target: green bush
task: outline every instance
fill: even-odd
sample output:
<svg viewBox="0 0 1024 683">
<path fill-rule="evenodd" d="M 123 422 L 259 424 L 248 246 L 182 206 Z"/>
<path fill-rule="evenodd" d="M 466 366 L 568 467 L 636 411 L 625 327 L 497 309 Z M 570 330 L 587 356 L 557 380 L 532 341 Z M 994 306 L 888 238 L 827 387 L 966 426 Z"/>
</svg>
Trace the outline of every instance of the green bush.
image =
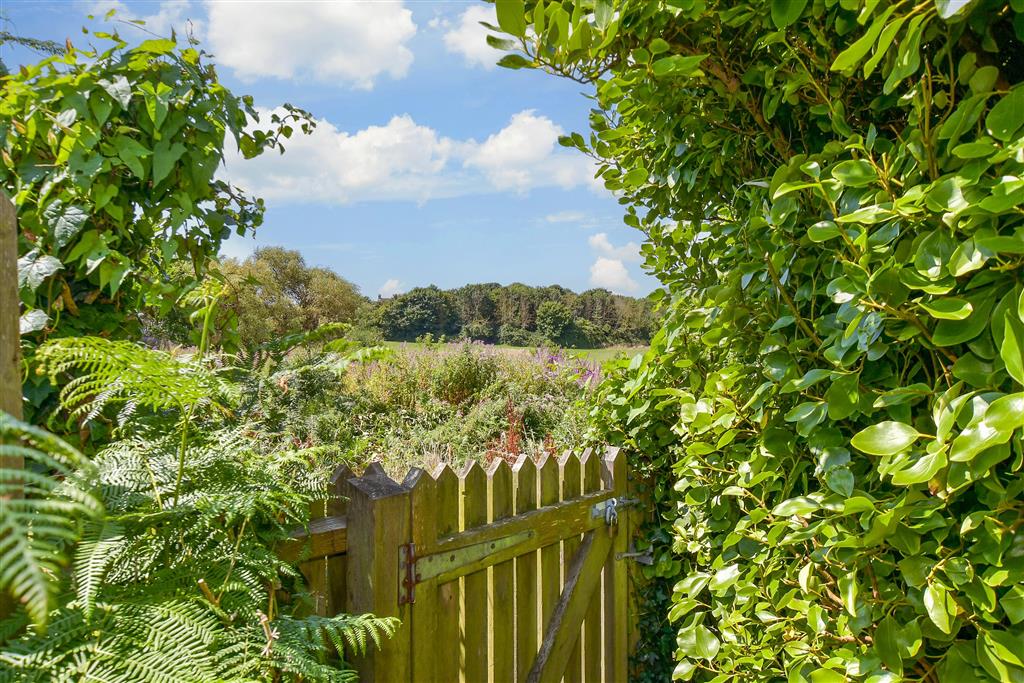
<svg viewBox="0 0 1024 683">
<path fill-rule="evenodd" d="M 837 0 L 708 3 L 691 0 L 598 0 L 568 8 L 556 3 L 497 3 L 499 24 L 511 37 L 505 67 L 539 67 L 596 85 L 590 138 L 575 133 L 562 141 L 597 156 L 606 186 L 621 193 L 628 223 L 647 232 L 646 261 L 664 283 L 665 325 L 644 357 L 619 371 L 595 408 L 596 435 L 626 444 L 654 503 L 648 535 L 657 556 L 644 589 L 654 605 L 672 602 L 666 616 L 675 638 L 647 623 L 638 654 L 640 677 L 712 680 L 1024 681 L 1024 446 L 1024 301 L 1022 295 L 1024 240 L 1024 3 L 993 0 L 905 2 Z"/>
</svg>

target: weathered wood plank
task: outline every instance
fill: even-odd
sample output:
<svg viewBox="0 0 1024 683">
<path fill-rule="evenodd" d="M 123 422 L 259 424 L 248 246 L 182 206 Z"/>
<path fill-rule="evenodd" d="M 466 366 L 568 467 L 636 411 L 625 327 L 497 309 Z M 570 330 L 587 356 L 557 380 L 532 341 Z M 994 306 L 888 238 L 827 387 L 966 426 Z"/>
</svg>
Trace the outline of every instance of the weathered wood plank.
<svg viewBox="0 0 1024 683">
<path fill-rule="evenodd" d="M 409 491 L 385 475 L 377 468 L 358 478 L 351 478 L 352 492 L 349 508 L 348 536 L 352 547 L 359 549 L 349 556 L 347 564 L 348 604 L 353 613 L 370 612 L 378 616 L 395 616 L 403 622 L 392 637 L 384 641 L 380 651 L 369 651 L 365 657 L 355 659 L 354 663 L 361 679 L 369 681 L 410 681 L 411 646 L 408 605 L 399 605 L 399 548 L 410 540 Z"/>
<path fill-rule="evenodd" d="M 571 563 L 569 576 L 565 588 L 547 625 L 538 656 L 528 678 L 529 683 L 556 683 L 562 679 L 590 601 L 599 585 L 602 568 L 612 546 L 614 539 L 600 530 L 595 530 L 588 533 Z M 615 681 L 627 681 L 625 677 Z"/>
<path fill-rule="evenodd" d="M 488 583 L 487 568 L 466 576 L 464 582 L 464 611 L 465 680 L 470 683 L 486 682 L 489 656 L 488 619 Z M 462 475 L 463 489 L 463 505 L 464 525 L 468 529 L 486 525 L 488 520 L 488 485 L 486 473 L 478 463 L 472 461 Z"/>
<path fill-rule="evenodd" d="M 578 527 L 581 532 L 586 531 L 591 519 L 591 507 L 614 496 L 613 491 L 600 491 L 596 493 L 584 495 L 571 501 L 558 502 L 557 473 L 557 461 L 551 460 L 555 463 L 554 486 L 554 502 L 531 511 L 481 527 L 469 530 L 442 538 L 432 547 L 420 552 L 421 557 L 433 554 L 444 554 L 470 546 L 494 541 L 532 531 L 538 535 L 549 534 L 544 538 L 551 538 L 553 542 L 557 542 L 570 532 L 564 530 L 571 527 Z M 547 533 L 551 528 L 563 530 L 563 535 Z"/>
<path fill-rule="evenodd" d="M 16 208 L 4 192 L 0 192 L 0 409 L 19 419 L 23 418 L 22 405 L 22 385 L 20 363 L 20 302 L 18 292 L 18 244 Z M 22 470 L 25 460 L 19 456 L 0 456 L 0 469 Z M 6 592 L 0 592 L 0 619 L 9 615 L 14 610 L 14 603 Z"/>
<path fill-rule="evenodd" d="M 514 612 L 515 598 L 514 565 L 511 559 L 494 565 L 492 569 L 490 639 L 492 651 L 490 679 L 496 683 L 514 681 L 515 647 L 514 636 L 515 631 Z M 512 470 L 505 460 L 499 458 L 489 473 L 491 489 L 491 519 L 496 521 L 513 516 L 514 511 Z"/>
<path fill-rule="evenodd" d="M 540 549 L 540 612 L 542 629 L 550 622 L 561 592 L 561 544 L 556 542 Z M 549 455 L 542 459 L 538 467 L 540 486 L 540 500 L 543 505 L 552 505 L 560 498 L 560 484 L 559 480 L 560 470 L 557 458 Z M 574 527 L 566 525 L 570 529 Z"/>
<path fill-rule="evenodd" d="M 581 493 L 582 474 L 579 459 L 575 454 L 567 452 L 560 463 L 561 473 L 561 499 L 568 500 L 578 497 Z M 565 683 L 582 683 L 582 640 L 578 629 L 574 637 L 571 633 L 566 635 L 573 644 L 567 660 L 564 675 Z M 562 544 L 562 552 L 563 586 L 567 586 L 569 581 L 571 568 L 569 560 L 574 557 L 580 546 L 580 540 L 581 536 L 577 533 L 566 538 Z"/>
<path fill-rule="evenodd" d="M 348 548 L 348 521 L 346 517 L 326 517 L 310 520 L 308 529 L 299 529 L 292 533 L 292 539 L 282 543 L 278 550 L 278 554 L 285 562 L 308 561 L 345 553 Z"/>
<path fill-rule="evenodd" d="M 516 617 L 515 636 L 516 658 L 516 673 L 515 680 L 521 683 L 525 681 L 538 650 L 539 625 L 537 605 L 538 588 L 538 561 L 536 549 L 515 557 L 515 583 L 516 587 L 515 604 Z M 529 456 L 521 455 L 514 468 L 515 490 L 515 515 L 521 516 L 537 508 L 537 474 L 535 464 Z M 495 683 L 500 683 L 496 678 Z"/>
<path fill-rule="evenodd" d="M 419 558 L 417 568 L 423 578 L 434 578 L 439 582 L 453 580 L 515 558 L 521 555 L 553 544 L 557 547 L 561 541 L 568 537 L 597 528 L 605 528 L 603 517 L 591 517 L 590 504 L 569 519 L 553 517 L 543 518 L 544 524 L 533 530 L 526 530 L 488 542 L 438 552 Z"/>
<path fill-rule="evenodd" d="M 22 385 L 20 363 L 20 302 L 18 292 L 18 244 L 16 208 L 4 192 L 0 192 L 0 305 L 0 372 L 0 409 L 18 419 L 22 419 Z M 23 466 L 21 457 L 5 456 L 0 462 L 3 467 L 18 468 Z"/>
<path fill-rule="evenodd" d="M 596 683 L 600 681 L 602 668 L 601 613 L 603 595 L 601 589 L 595 589 L 595 593 L 591 600 L 586 613 L 583 630 L 583 681 Z M 581 464 L 583 471 L 583 492 L 589 494 L 602 489 L 600 457 L 593 450 L 588 448 L 584 452 L 581 458 Z"/>
<path fill-rule="evenodd" d="M 604 625 L 605 681 L 628 681 L 628 607 L 627 598 L 628 584 L 627 565 L 625 560 L 616 560 L 615 555 L 626 551 L 628 547 L 628 531 L 618 527 L 615 531 L 613 547 L 607 558 L 605 569 L 605 620 Z M 608 448 L 602 462 L 602 475 L 606 488 L 612 489 L 615 495 L 624 497 L 626 493 L 626 467 L 625 456 L 616 448 Z M 620 515 L 620 521 L 625 522 L 625 515 Z"/>
<path fill-rule="evenodd" d="M 440 584 L 437 592 L 436 629 L 433 642 L 442 651 L 437 654 L 436 679 L 437 683 L 452 683 L 459 680 L 462 669 L 462 657 L 459 616 L 461 599 L 460 580 L 456 580 Z M 437 534 L 450 534 L 459 532 L 460 508 L 460 482 L 456 474 L 449 467 L 445 466 L 436 474 L 437 493 L 436 498 Z"/>
<path fill-rule="evenodd" d="M 438 675 L 440 657 L 444 657 L 444 651 L 436 646 L 439 602 L 439 584 L 435 581 L 427 581 L 415 586 L 415 601 L 411 607 L 412 645 L 415 669 L 413 673 L 414 680 L 432 683 L 441 681 Z M 410 490 L 412 541 L 417 549 L 435 543 L 438 533 L 438 488 L 436 480 L 422 469 L 413 468 L 402 483 Z"/>
</svg>

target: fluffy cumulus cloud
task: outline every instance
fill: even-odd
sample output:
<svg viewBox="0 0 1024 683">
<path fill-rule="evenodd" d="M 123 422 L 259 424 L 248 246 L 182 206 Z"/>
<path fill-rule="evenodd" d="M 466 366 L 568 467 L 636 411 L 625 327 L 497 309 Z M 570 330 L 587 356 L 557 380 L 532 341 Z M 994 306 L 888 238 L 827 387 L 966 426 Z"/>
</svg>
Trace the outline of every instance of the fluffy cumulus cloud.
<svg viewBox="0 0 1024 683">
<path fill-rule="evenodd" d="M 467 64 L 492 70 L 502 54 L 487 44 L 486 37 L 489 32 L 480 22 L 486 22 L 492 25 L 497 23 L 493 5 L 471 5 L 459 16 L 457 23 L 444 34 L 443 40 L 447 50 L 462 56 Z"/>
<path fill-rule="evenodd" d="M 237 154 L 228 154 L 225 176 L 236 184 L 270 200 L 342 204 L 380 200 L 402 200 L 419 201 L 500 191 L 524 192 L 536 187 L 563 187 L 592 186 L 593 166 L 589 159 L 554 144 L 560 129 L 550 120 L 529 110 L 514 115 L 508 125 L 481 142 L 448 138 L 429 127 L 418 124 L 408 115 L 396 116 L 386 123 L 351 132 L 340 129 L 323 119 L 309 137 L 297 133 L 287 142 L 284 156 L 273 153 L 245 161 Z"/>
<path fill-rule="evenodd" d="M 414 57 L 407 44 L 417 31 L 411 12 L 401 1 L 381 2 L 308 2 L 299 6 L 289 0 L 278 0 L 256 3 L 207 0 L 208 22 L 207 37 L 218 64 L 229 67 L 244 81 L 264 77 L 284 79 L 309 79 L 320 83 L 370 89 L 376 80 L 385 74 L 393 78 L 405 77 Z"/>
<path fill-rule="evenodd" d="M 621 260 L 604 257 L 598 257 L 590 268 L 590 283 L 595 287 L 605 288 L 619 294 L 631 294 L 637 291 L 639 285 L 633 279 L 624 264 Z"/>
<path fill-rule="evenodd" d="M 595 260 L 590 269 L 590 282 L 593 286 L 605 288 L 617 293 L 626 294 L 634 293 L 638 288 L 638 284 L 631 276 L 625 262 L 635 262 L 640 260 L 640 246 L 634 242 L 629 242 L 621 246 L 615 246 L 609 239 L 607 233 L 601 232 L 592 235 L 587 239 L 591 248 L 597 255 Z"/>
<path fill-rule="evenodd" d="M 379 288 L 378 293 L 382 298 L 389 298 L 405 291 L 405 285 L 396 278 L 389 279 Z"/>
<path fill-rule="evenodd" d="M 532 110 L 525 110 L 514 115 L 508 125 L 472 149 L 465 162 L 465 166 L 482 171 L 496 188 L 523 191 L 540 184 L 555 185 L 566 188 L 593 182 L 594 167 L 591 161 L 579 154 L 562 151 L 557 144 L 558 137 L 563 134 L 563 130 L 548 118 L 537 114 Z"/>
<path fill-rule="evenodd" d="M 588 239 L 589 244 L 594 251 L 607 257 L 617 259 L 621 261 L 631 261 L 638 262 L 641 260 L 640 247 L 637 243 L 631 241 L 621 246 L 614 246 L 610 241 L 606 233 L 602 232 L 590 236 Z"/>
</svg>

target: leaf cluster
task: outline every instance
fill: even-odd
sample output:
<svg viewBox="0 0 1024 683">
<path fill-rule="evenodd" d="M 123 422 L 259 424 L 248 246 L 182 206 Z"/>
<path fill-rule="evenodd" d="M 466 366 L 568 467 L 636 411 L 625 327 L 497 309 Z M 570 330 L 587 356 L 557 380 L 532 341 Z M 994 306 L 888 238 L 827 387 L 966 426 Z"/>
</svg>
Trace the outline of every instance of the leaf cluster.
<svg viewBox="0 0 1024 683">
<path fill-rule="evenodd" d="M 840 0 L 741 2 L 595 0 L 591 2 L 498 2 L 499 28 L 511 35 L 506 66 L 539 68 L 595 86 L 590 136 L 568 135 L 562 142 L 596 158 L 605 186 L 620 193 L 628 223 L 647 233 L 646 262 L 664 284 L 665 324 L 648 353 L 619 371 L 594 414 L 597 435 L 628 445 L 654 503 L 647 542 L 654 545 L 652 592 L 674 582 L 667 620 L 676 634 L 670 652 L 651 659 L 648 676 L 666 676 L 665 655 L 675 659 L 673 675 L 682 680 L 897 681 L 1003 681 L 1024 678 L 1024 568 L 1017 550 L 1024 541 L 1024 409 L 1022 271 L 1024 248 L 1024 3 L 992 0 L 907 2 Z"/>
</svg>

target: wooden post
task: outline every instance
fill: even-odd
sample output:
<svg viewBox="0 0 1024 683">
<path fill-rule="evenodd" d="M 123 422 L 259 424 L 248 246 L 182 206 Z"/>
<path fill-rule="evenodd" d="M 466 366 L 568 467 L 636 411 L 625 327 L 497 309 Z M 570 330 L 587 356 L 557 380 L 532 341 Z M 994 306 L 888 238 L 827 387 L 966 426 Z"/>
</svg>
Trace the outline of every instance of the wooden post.
<svg viewBox="0 0 1024 683">
<path fill-rule="evenodd" d="M 20 306 L 17 281 L 18 241 L 16 211 L 15 206 L 4 194 L 0 193 L 0 409 L 19 419 L 22 418 L 22 393 L 20 363 L 20 332 L 19 328 Z M 1 464 L 5 467 L 18 467 L 22 465 L 21 458 L 8 458 Z"/>
<path fill-rule="evenodd" d="M 20 366 L 20 302 L 18 292 L 18 243 L 16 210 L 14 205 L 4 193 L 0 192 L 0 409 L 18 419 L 22 419 L 22 390 Z M 24 465 L 23 458 L 19 456 L 0 456 L 0 469 L 22 469 Z M 0 619 L 12 612 L 13 605 L 6 592 L 0 592 Z"/>
<path fill-rule="evenodd" d="M 380 651 L 371 651 L 354 662 L 361 680 L 378 683 L 410 681 L 410 650 L 409 605 L 399 603 L 401 585 L 400 560 L 403 546 L 410 542 L 410 500 L 408 490 L 388 477 L 376 462 L 363 476 L 350 478 L 351 492 L 348 515 L 348 533 L 350 552 L 347 562 L 348 609 L 353 613 L 372 613 L 377 616 L 397 617 L 403 622 L 392 638 L 385 640 Z"/>
</svg>

